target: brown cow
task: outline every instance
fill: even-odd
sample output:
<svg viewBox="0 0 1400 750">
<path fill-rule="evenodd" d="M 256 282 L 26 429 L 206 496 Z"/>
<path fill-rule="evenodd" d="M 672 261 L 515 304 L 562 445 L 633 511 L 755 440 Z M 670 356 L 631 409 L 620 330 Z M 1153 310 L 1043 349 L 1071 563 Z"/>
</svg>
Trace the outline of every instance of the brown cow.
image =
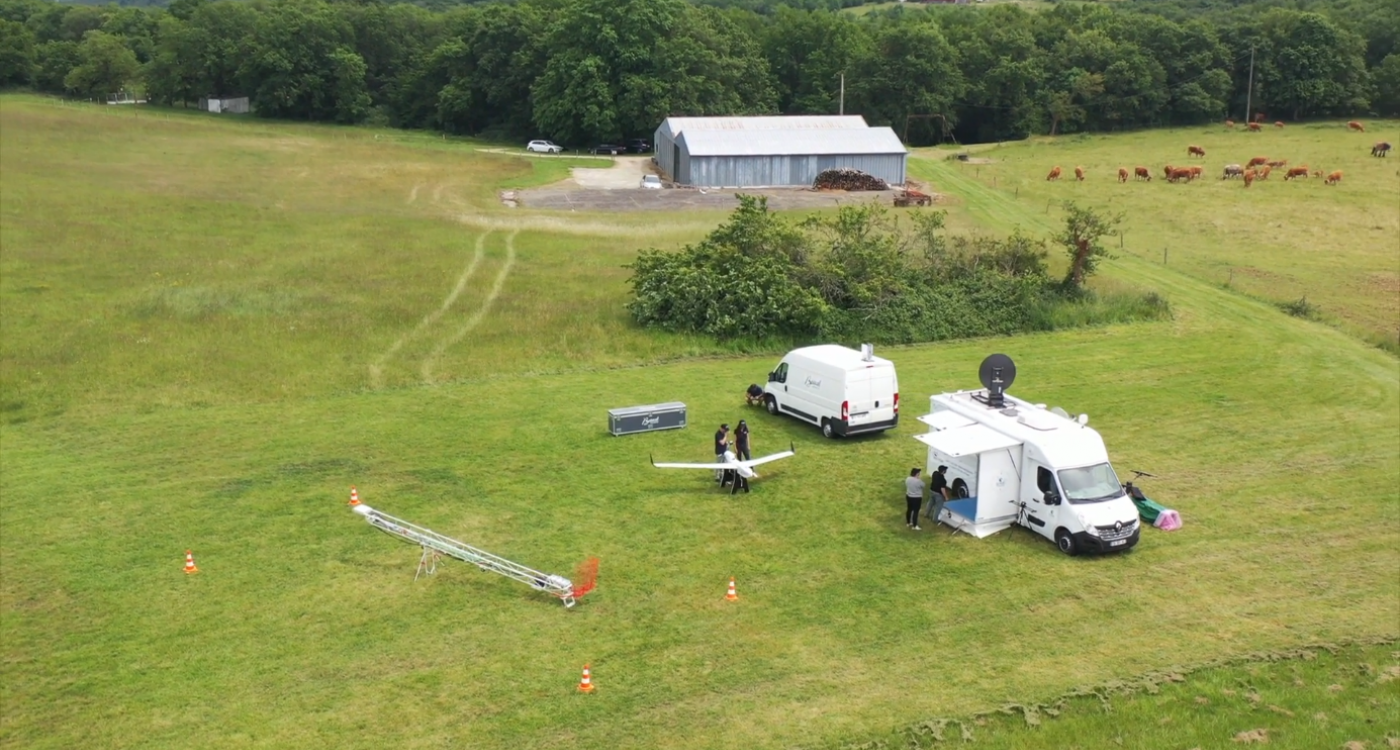
<svg viewBox="0 0 1400 750">
<path fill-rule="evenodd" d="M 1194 166 L 1187 168 L 1190 173 L 1190 179 L 1193 180 L 1198 178 L 1202 176 L 1203 172 L 1203 167 L 1199 166 Z"/>
<path fill-rule="evenodd" d="M 1323 175 L 1323 171 L 1320 169 L 1316 170 L 1313 170 L 1311 174 L 1312 174 L 1313 177 L 1320 177 Z"/>
<path fill-rule="evenodd" d="M 1325 180 L 1325 184 L 1330 185 L 1334 185 L 1338 183 L 1342 180 L 1343 173 L 1339 169 L 1329 174 Z"/>
<path fill-rule="evenodd" d="M 1170 164 L 1164 166 L 1164 175 L 1169 179 L 1175 168 Z"/>
<path fill-rule="evenodd" d="M 1270 174 L 1273 167 L 1268 165 L 1264 165 L 1260 171 L 1258 175 L 1258 179 L 1263 180 L 1267 180 Z"/>
<path fill-rule="evenodd" d="M 1281 160 L 1275 160 L 1267 162 L 1268 166 L 1275 168 L 1281 168 L 1287 166 L 1288 160 L 1285 159 Z"/>
<path fill-rule="evenodd" d="M 1204 157 L 1205 153 L 1204 149 L 1198 146 L 1194 145 L 1189 145 L 1187 151 L 1188 149 L 1188 156 L 1197 156 Z"/>
<path fill-rule="evenodd" d="M 1120 167 L 1118 170 L 1118 179 L 1120 183 L 1126 183 L 1129 178 L 1129 174 L 1128 170 L 1124 167 Z"/>
<path fill-rule="evenodd" d="M 1251 185 L 1255 178 L 1255 171 L 1252 169 L 1250 169 L 1245 171 L 1243 175 L 1244 181 L 1244 185 L 1247 189 Z"/>
<path fill-rule="evenodd" d="M 1152 179 L 1149 171 L 1146 167 L 1140 166 L 1135 166 L 1134 171 L 1134 179 L 1142 178 L 1149 182 Z"/>
<path fill-rule="evenodd" d="M 1374 144 L 1371 150 L 1371 155 L 1374 157 L 1383 157 L 1387 156 L 1388 152 L 1391 148 L 1391 143 L 1382 141 Z"/>
<path fill-rule="evenodd" d="M 1074 171 L 1076 176 L 1077 181 L 1083 181 L 1085 178 L 1085 172 L 1083 166 L 1076 166 Z"/>
<path fill-rule="evenodd" d="M 1287 181 L 1297 178 L 1307 178 L 1309 171 L 1308 166 L 1302 166 L 1289 169 L 1286 174 L 1284 179 Z"/>
<path fill-rule="evenodd" d="M 1055 166 L 1049 173 L 1047 176 L 1047 181 L 1059 180 L 1062 171 L 1060 166 Z"/>
<path fill-rule="evenodd" d="M 1189 182 L 1192 178 L 1192 170 L 1189 168 L 1176 168 L 1171 170 L 1168 177 L 1169 182 L 1176 183 L 1183 180 Z"/>
<path fill-rule="evenodd" d="M 1350 130 L 1354 130 L 1360 132 L 1365 132 L 1365 129 L 1362 123 L 1357 121 L 1348 121 L 1347 126 Z"/>
<path fill-rule="evenodd" d="M 1257 156 L 1250 159 L 1246 165 L 1246 168 L 1250 168 L 1263 165 L 1269 161 L 1267 156 Z"/>
<path fill-rule="evenodd" d="M 1229 129 L 1234 129 L 1236 123 L 1230 119 L 1225 120 L 1225 126 Z"/>
<path fill-rule="evenodd" d="M 1277 121 L 1273 124 L 1275 128 L 1281 129 L 1285 127 L 1285 124 L 1281 121 Z"/>
<path fill-rule="evenodd" d="M 1252 122 L 1248 124 L 1248 130 L 1251 132 L 1258 132 L 1262 129 L 1258 122 Z"/>
</svg>

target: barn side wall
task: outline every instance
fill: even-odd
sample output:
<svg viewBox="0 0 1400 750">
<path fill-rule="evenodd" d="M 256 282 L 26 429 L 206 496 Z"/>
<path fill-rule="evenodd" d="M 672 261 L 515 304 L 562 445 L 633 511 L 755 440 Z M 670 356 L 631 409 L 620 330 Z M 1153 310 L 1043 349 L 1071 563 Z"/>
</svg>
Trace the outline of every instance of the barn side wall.
<svg viewBox="0 0 1400 750">
<path fill-rule="evenodd" d="M 678 183 L 706 187 L 810 186 L 821 171 L 838 168 L 856 169 L 885 180 L 893 185 L 904 184 L 906 175 L 906 154 L 800 155 L 752 156 L 691 156 L 682 150 L 680 171 L 668 171 Z M 662 153 L 658 147 L 658 160 Z"/>
<path fill-rule="evenodd" d="M 667 175 L 674 179 L 678 179 L 676 170 L 677 166 L 675 158 L 675 141 L 674 136 L 663 121 L 663 125 L 654 132 L 653 145 L 653 154 L 659 168 Z"/>
</svg>

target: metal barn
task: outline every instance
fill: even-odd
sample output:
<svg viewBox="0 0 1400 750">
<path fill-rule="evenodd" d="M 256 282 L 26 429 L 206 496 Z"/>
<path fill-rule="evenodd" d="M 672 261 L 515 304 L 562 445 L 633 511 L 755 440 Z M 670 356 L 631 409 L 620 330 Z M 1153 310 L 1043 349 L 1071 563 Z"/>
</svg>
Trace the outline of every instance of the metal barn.
<svg viewBox="0 0 1400 750">
<path fill-rule="evenodd" d="M 680 132 L 673 151 L 675 166 L 671 174 L 676 182 L 691 186 L 725 188 L 796 186 L 811 186 L 819 172 L 836 168 L 856 169 L 896 185 L 905 183 L 907 151 L 890 127 L 860 129 L 727 131 L 690 129 Z"/>
<path fill-rule="evenodd" d="M 655 132 L 653 141 L 655 156 L 658 166 L 667 174 L 675 178 L 677 165 L 680 160 L 676 141 L 682 132 L 711 131 L 729 132 L 737 135 L 744 132 L 779 130 L 834 130 L 869 129 L 862 116 L 823 116 L 696 117 L 671 117 L 662 122 Z"/>
</svg>

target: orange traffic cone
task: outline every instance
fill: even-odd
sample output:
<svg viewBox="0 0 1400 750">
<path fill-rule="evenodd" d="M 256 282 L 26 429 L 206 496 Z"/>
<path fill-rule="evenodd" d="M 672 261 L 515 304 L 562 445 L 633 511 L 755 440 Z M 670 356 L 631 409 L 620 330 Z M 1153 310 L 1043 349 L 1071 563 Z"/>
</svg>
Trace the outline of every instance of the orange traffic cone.
<svg viewBox="0 0 1400 750">
<path fill-rule="evenodd" d="M 193 560 L 192 551 L 187 550 L 184 572 L 187 574 L 193 574 L 199 572 Z"/>
<path fill-rule="evenodd" d="M 348 504 L 351 506 L 356 506 L 361 504 L 358 495 L 356 488 L 352 485 L 350 500 Z"/>
<path fill-rule="evenodd" d="M 735 584 L 735 580 L 732 576 L 728 585 L 728 590 L 725 599 L 730 601 L 734 601 L 738 599 Z"/>
<path fill-rule="evenodd" d="M 583 669 L 580 683 L 578 689 L 581 692 L 591 692 L 595 689 L 591 682 L 591 674 L 589 665 L 586 664 Z"/>
</svg>

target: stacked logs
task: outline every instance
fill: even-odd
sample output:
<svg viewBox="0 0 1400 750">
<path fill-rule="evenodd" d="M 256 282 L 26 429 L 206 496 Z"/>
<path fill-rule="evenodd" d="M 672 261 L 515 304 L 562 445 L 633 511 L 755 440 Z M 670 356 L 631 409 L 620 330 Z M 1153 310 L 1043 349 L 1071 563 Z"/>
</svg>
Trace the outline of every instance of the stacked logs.
<svg viewBox="0 0 1400 750">
<path fill-rule="evenodd" d="M 816 189 L 829 189 L 851 191 L 881 191 L 889 189 L 887 183 L 883 180 L 858 170 L 841 168 L 825 170 L 818 174 L 812 186 Z"/>
</svg>

